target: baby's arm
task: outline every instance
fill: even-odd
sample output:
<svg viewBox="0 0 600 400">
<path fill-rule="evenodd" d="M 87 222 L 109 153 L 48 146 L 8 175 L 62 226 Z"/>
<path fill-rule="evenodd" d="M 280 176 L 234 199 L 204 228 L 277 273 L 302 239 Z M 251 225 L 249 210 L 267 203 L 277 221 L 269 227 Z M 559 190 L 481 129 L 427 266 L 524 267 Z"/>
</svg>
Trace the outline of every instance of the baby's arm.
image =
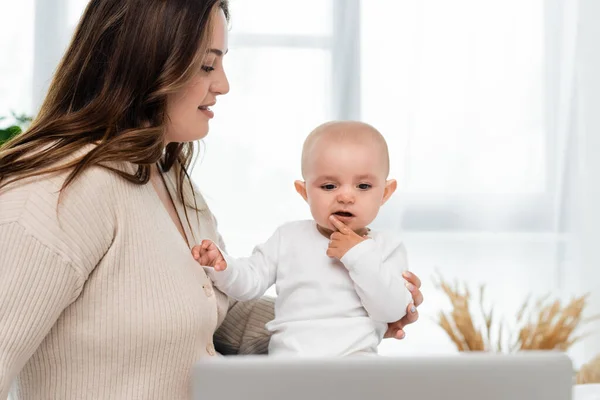
<svg viewBox="0 0 600 400">
<path fill-rule="evenodd" d="M 251 300 L 262 296 L 269 287 L 275 282 L 277 262 L 279 250 L 279 229 L 266 243 L 255 247 L 251 256 L 246 258 L 234 258 L 221 251 L 212 241 L 204 240 L 201 245 L 193 247 L 194 257 L 205 267 L 205 271 L 218 289 L 236 300 L 243 301 Z"/>
<path fill-rule="evenodd" d="M 378 245 L 372 238 L 361 242 L 350 249 L 340 260 L 347 268 L 354 283 L 356 291 L 370 317 L 377 321 L 389 323 L 398 321 L 406 314 L 406 310 L 411 299 L 411 295 L 406 287 L 402 273 L 407 267 L 407 261 L 405 247 L 399 240 L 387 241 Z"/>
</svg>

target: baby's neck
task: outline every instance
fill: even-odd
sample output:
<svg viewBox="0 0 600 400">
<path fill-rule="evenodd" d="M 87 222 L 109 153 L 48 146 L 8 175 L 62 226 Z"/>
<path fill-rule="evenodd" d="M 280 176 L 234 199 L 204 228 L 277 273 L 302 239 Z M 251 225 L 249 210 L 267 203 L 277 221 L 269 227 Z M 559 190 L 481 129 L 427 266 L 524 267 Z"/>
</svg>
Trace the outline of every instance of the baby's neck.
<svg viewBox="0 0 600 400">
<path fill-rule="evenodd" d="M 329 239 L 331 235 L 334 231 L 323 227 L 318 224 L 317 225 L 317 230 L 325 237 Z M 370 231 L 369 227 L 365 227 L 354 231 L 357 235 L 362 236 L 363 236 L 367 235 Z"/>
</svg>

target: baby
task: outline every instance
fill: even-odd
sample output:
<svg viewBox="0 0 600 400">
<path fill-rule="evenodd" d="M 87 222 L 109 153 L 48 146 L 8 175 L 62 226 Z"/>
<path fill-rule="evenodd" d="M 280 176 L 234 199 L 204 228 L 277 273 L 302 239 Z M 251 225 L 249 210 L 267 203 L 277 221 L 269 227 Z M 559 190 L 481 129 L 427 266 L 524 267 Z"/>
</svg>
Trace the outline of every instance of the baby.
<svg viewBox="0 0 600 400">
<path fill-rule="evenodd" d="M 405 248 L 399 239 L 384 233 L 371 231 L 368 226 L 376 217 L 380 208 L 396 190 L 396 180 L 388 180 L 389 158 L 387 145 L 382 135 L 370 125 L 352 121 L 324 123 L 309 134 L 303 146 L 302 159 L 302 175 L 305 181 L 295 181 L 295 188 L 308 204 L 314 219 L 284 224 L 263 244 L 256 247 L 250 257 L 235 259 L 224 253 L 211 240 L 204 240 L 192 249 L 193 254 L 219 289 L 236 300 L 244 301 L 260 297 L 272 284 L 276 284 L 275 319 L 265 326 L 272 334 L 268 354 L 279 356 L 342 356 L 358 354 L 375 354 L 390 321 L 395 322 L 404 316 L 411 297 L 401 273 L 407 268 Z"/>
</svg>

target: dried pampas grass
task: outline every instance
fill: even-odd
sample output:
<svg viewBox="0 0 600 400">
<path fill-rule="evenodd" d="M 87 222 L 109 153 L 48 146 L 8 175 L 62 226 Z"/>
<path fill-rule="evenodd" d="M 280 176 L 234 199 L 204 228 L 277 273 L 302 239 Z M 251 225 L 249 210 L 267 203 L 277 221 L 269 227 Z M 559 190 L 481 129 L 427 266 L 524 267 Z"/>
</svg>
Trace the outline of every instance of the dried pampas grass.
<svg viewBox="0 0 600 400">
<path fill-rule="evenodd" d="M 599 355 L 588 363 L 581 367 L 580 371 L 576 374 L 576 383 L 579 384 L 594 384 L 592 383 L 600 384 L 600 355 Z"/>
<path fill-rule="evenodd" d="M 492 343 L 492 328 L 496 317 L 492 306 L 486 311 L 484 305 L 485 285 L 481 285 L 479 289 L 479 309 L 477 314 L 472 314 L 471 305 L 471 294 L 465 283 L 461 289 L 459 283 L 453 286 L 446 282 L 440 277 L 438 281 L 434 281 L 435 285 L 445 293 L 451 302 L 452 309 L 448 314 L 440 310 L 437 322 L 455 344 L 459 351 L 480 351 L 511 352 L 527 350 L 566 350 L 587 335 L 575 336 L 575 332 L 581 322 L 589 322 L 581 317 L 586 304 L 588 294 L 572 299 L 565 307 L 558 300 L 547 303 L 548 295 L 535 302 L 531 302 L 529 297 L 523 304 L 516 316 L 515 320 L 517 327 L 513 328 L 513 324 L 499 319 L 497 325 L 497 335 Z M 474 323 L 478 318 L 482 322 L 478 324 Z M 508 336 L 503 338 L 503 333 Z"/>
</svg>

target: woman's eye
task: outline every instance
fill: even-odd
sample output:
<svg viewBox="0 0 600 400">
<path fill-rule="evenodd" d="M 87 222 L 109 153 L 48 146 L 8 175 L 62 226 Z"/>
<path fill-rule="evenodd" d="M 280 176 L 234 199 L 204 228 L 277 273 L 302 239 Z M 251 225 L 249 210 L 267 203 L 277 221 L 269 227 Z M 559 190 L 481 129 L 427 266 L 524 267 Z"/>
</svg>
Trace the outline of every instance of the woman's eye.
<svg viewBox="0 0 600 400">
<path fill-rule="evenodd" d="M 363 184 L 359 184 L 358 187 L 361 190 L 367 190 L 371 188 L 372 186 L 372 185 L 364 183 Z"/>
<path fill-rule="evenodd" d="M 333 190 L 335 189 L 335 185 L 333 184 L 324 184 L 326 185 L 322 185 L 321 188 L 325 190 Z"/>
<path fill-rule="evenodd" d="M 202 70 L 206 72 L 211 72 L 215 70 L 215 68 L 211 66 L 202 66 Z"/>
</svg>

